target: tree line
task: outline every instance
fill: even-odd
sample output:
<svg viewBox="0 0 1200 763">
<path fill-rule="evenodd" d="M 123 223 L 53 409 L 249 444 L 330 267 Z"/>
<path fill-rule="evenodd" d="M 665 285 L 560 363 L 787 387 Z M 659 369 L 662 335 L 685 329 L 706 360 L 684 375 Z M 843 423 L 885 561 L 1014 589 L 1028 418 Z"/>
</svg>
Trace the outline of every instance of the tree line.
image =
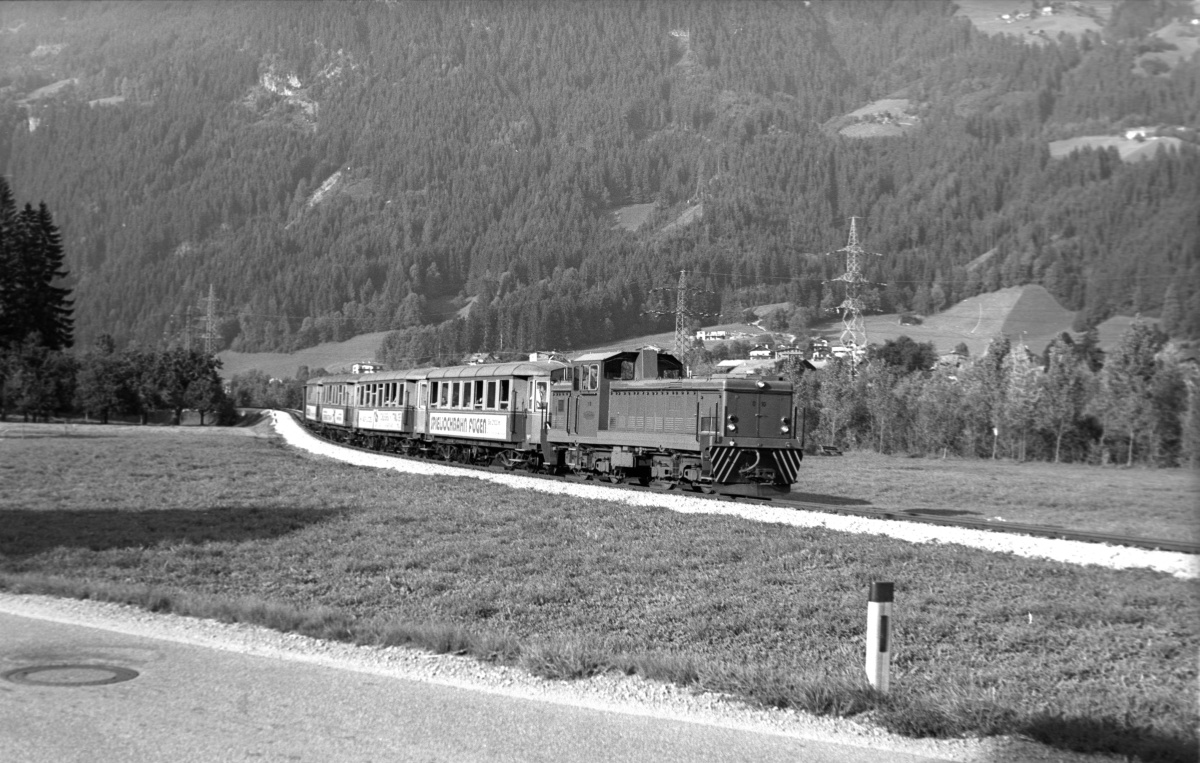
<svg viewBox="0 0 1200 763">
<path fill-rule="evenodd" d="M 1066 332 L 1050 343 L 1040 357 L 1005 338 L 994 339 L 983 355 L 951 364 L 935 365 L 933 348 L 902 337 L 871 348 L 865 363 L 836 359 L 819 371 L 805 371 L 798 364 L 783 368 L 796 385 L 803 404 L 810 443 L 875 450 L 882 453 L 1106 464 L 1200 467 L 1200 368 L 1152 324 L 1136 320 L 1110 353 L 1099 350 L 1094 331 L 1075 341 Z"/>
<path fill-rule="evenodd" d="M 103 424 L 116 414 L 139 416 L 143 424 L 156 411 L 169 411 L 174 424 L 180 423 L 184 409 L 199 410 L 202 425 L 207 414 L 214 413 L 219 423 L 229 423 L 237 417 L 219 376 L 220 360 L 202 352 L 182 347 L 146 351 L 133 347 L 117 352 L 112 336 L 101 335 L 90 349 L 80 355 L 70 352 L 75 342 L 71 290 L 61 284 L 69 276 L 63 265 L 64 253 L 58 229 L 44 202 L 36 210 L 28 203 L 19 213 L 8 181 L 0 176 L 0 422 L 13 410 L 27 421 L 48 421 L 52 415 L 79 413 L 98 418 Z"/>
</svg>

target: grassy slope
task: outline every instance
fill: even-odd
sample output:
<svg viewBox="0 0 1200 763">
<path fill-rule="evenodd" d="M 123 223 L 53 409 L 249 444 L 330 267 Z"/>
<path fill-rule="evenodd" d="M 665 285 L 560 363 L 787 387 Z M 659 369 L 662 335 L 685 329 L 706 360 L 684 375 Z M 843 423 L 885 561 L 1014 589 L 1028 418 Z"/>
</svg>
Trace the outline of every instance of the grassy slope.
<svg viewBox="0 0 1200 763">
<path fill-rule="evenodd" d="M 1114 0 L 1079 0 L 1079 4 L 1087 8 L 1093 15 L 1078 12 L 1069 8 L 1050 16 L 1042 16 L 1009 23 L 999 19 L 1000 14 L 1031 10 L 1031 4 L 1014 2 L 1010 0 L 956 0 L 957 14 L 967 17 L 975 27 L 986 34 L 994 35 L 1001 34 L 1012 35 L 1030 42 L 1040 41 L 1035 32 L 1041 31 L 1053 40 L 1060 32 L 1078 36 L 1087 31 L 1102 31 L 1100 21 L 1111 17 Z M 1037 5 L 1051 5 L 1048 1 Z"/>
<path fill-rule="evenodd" d="M 299 366 L 306 365 L 311 369 L 324 368 L 331 372 L 348 372 L 352 363 L 373 361 L 387 332 L 376 332 L 356 336 L 344 342 L 327 342 L 292 353 L 244 353 L 225 351 L 217 354 L 222 362 L 222 375 L 227 378 L 255 369 L 277 378 L 294 378 Z"/>
<path fill-rule="evenodd" d="M 889 539 L 765 525 L 723 517 L 687 516 L 605 502 L 530 495 L 461 478 L 423 478 L 352 467 L 300 456 L 267 439 L 134 430 L 45 428 L 45 437 L 0 442 L 0 586 L 135 600 L 155 608 L 261 622 L 320 635 L 377 643 L 410 641 L 520 664 L 554 675 L 584 675 L 610 667 L 739 694 L 770 704 L 841 713 L 867 712 L 881 724 L 911 734 L 1020 733 L 1074 749 L 1117 751 L 1150 760 L 1196 759 L 1196 584 L 1142 571 L 1117 572 L 987 554 L 950 545 L 912 545 Z M 872 502 L 894 493 L 904 467 L 929 467 L 914 485 L 944 472 L 970 493 L 1005 506 L 1019 501 L 1021 471 L 977 474 L 957 463 L 825 459 L 812 467 L 829 484 L 848 485 L 847 466 Z M 898 595 L 892 696 L 874 697 L 862 684 L 863 590 L 872 579 L 895 579 Z M 1125 471 L 1067 469 L 1059 477 L 1080 489 Z M 1131 511 L 1153 513 L 1162 500 L 1131 490 Z M 1195 498 L 1194 488 L 1164 497 L 1175 502 Z M 978 487 L 999 481 L 1007 492 Z"/>
</svg>

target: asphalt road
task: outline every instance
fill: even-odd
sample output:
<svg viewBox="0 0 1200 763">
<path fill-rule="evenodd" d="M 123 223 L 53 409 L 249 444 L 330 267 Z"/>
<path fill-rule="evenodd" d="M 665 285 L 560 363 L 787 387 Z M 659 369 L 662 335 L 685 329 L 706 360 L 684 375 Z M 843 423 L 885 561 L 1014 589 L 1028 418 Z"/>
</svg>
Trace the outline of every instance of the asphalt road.
<svg viewBox="0 0 1200 763">
<path fill-rule="evenodd" d="M 917 763 L 931 758 L 724 727 L 577 707 L 378 675 L 280 658 L 259 656 L 0 612 L 0 673 L 49 665 L 79 665 L 83 667 L 28 673 L 25 683 L 0 679 L 0 761 L 7 763 L 64 763 L 68 761 L 321 761 L 554 761 L 757 762 L 847 763 L 861 761 Z M 131 669 L 139 675 L 117 684 L 80 685 L 81 681 L 117 677 L 97 665 Z"/>
</svg>

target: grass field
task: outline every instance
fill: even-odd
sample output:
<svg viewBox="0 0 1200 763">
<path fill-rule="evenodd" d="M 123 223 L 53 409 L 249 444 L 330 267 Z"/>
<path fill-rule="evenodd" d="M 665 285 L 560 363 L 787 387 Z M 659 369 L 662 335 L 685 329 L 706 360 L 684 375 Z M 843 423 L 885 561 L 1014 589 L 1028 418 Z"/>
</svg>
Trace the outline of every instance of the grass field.
<svg viewBox="0 0 1200 763">
<path fill-rule="evenodd" d="M 96 426 L 24 428 L 25 437 L 0 440 L 0 588 L 129 601 L 158 610 L 244 621 L 362 643 L 407 643 L 521 666 L 545 675 L 571 678 L 614 669 L 738 696 L 768 705 L 860 717 L 907 735 L 1022 734 L 1070 749 L 1119 752 L 1143 760 L 1196 760 L 1197 584 L 1146 571 L 1108 571 L 985 553 L 951 545 L 913 545 L 885 538 L 785 527 L 529 493 L 455 477 L 420 477 L 353 467 L 305 456 L 253 431 L 171 430 Z M 813 493 L 845 496 L 852 481 L 861 498 L 878 504 L 901 492 L 922 496 L 916 486 L 941 470 L 965 486 L 999 482 L 988 511 L 1018 502 L 1020 466 L 847 457 L 810 463 Z M 866 587 L 879 578 L 897 583 L 892 693 L 873 694 L 861 676 Z M 1061 469 L 1057 480 L 1077 486 L 1133 471 Z M 1150 515 L 1160 503 L 1147 500 L 1138 511 Z M 912 485 L 900 480 L 914 466 Z"/>
</svg>

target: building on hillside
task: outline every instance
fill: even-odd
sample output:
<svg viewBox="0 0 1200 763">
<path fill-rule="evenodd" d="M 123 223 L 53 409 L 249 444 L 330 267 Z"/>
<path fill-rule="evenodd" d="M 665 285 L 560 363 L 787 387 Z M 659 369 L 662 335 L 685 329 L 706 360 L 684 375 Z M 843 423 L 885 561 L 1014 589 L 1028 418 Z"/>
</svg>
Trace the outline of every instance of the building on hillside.
<svg viewBox="0 0 1200 763">
<path fill-rule="evenodd" d="M 766 345 L 757 345 L 750 351 L 749 355 L 752 360 L 760 360 L 775 359 L 775 353 L 773 349 Z"/>
<path fill-rule="evenodd" d="M 536 351 L 529 354 L 528 359 L 531 362 L 556 361 L 565 362 L 566 360 L 565 356 L 561 353 L 555 352 Z"/>
<path fill-rule="evenodd" d="M 957 351 L 953 351 L 939 355 L 935 368 L 941 368 L 959 370 L 968 362 L 968 355 Z"/>
<path fill-rule="evenodd" d="M 495 363 L 500 362 L 500 359 L 491 352 L 482 352 L 480 353 L 473 353 L 464 358 L 464 365 L 475 365 Z"/>
<path fill-rule="evenodd" d="M 351 365 L 351 374 L 364 374 L 375 373 L 383 370 L 383 365 L 369 362 L 359 362 Z"/>
<path fill-rule="evenodd" d="M 719 361 L 713 373 L 731 376 L 774 376 L 778 374 L 778 362 L 773 359 L 760 359 L 756 360 L 740 359 Z"/>
<path fill-rule="evenodd" d="M 704 341 L 713 341 L 724 340 L 728 338 L 728 332 L 724 330 L 714 330 L 710 331 L 700 330 L 695 333 L 695 338 Z"/>
</svg>

